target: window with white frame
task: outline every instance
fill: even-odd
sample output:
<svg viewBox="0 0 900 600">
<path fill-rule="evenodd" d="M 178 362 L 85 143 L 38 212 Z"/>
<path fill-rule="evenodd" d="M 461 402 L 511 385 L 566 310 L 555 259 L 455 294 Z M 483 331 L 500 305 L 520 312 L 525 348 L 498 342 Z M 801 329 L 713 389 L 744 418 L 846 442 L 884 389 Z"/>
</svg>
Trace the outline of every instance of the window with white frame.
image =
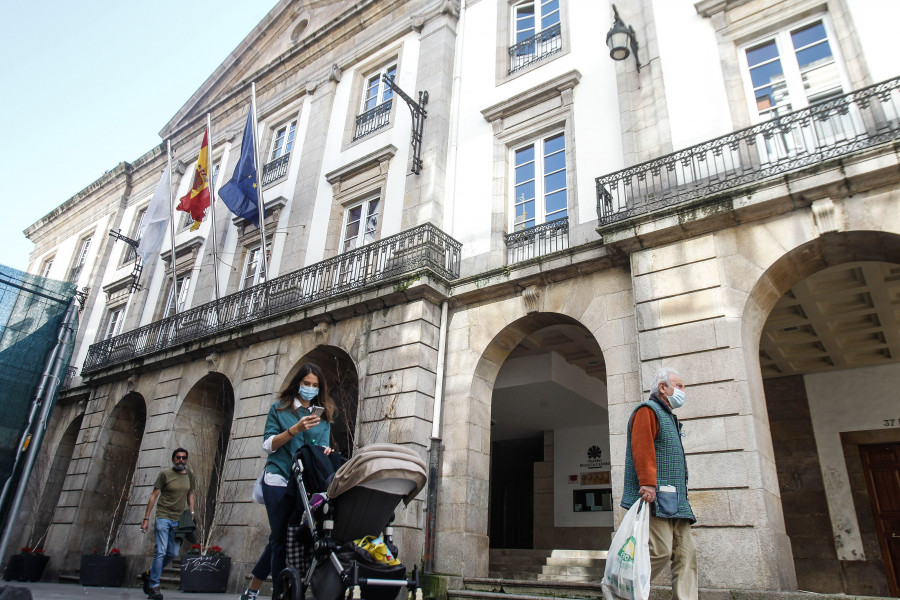
<svg viewBox="0 0 900 600">
<path fill-rule="evenodd" d="M 823 100 L 843 94 L 845 77 L 832 45 L 834 38 L 829 22 L 825 17 L 821 17 L 778 32 L 774 35 L 743 48 L 744 73 L 751 110 L 755 118 L 762 120 L 773 118 Z"/>
<path fill-rule="evenodd" d="M 109 310 L 102 339 L 106 340 L 116 336 L 120 333 L 124 319 L 125 307 L 123 306 Z"/>
<path fill-rule="evenodd" d="M 392 105 L 393 91 L 384 81 L 384 77 L 394 80 L 397 74 L 397 64 L 393 63 L 370 74 L 365 77 L 360 109 L 356 121 L 356 128 L 354 140 L 360 138 L 389 124 Z"/>
<path fill-rule="evenodd" d="M 513 172 L 513 192 L 512 231 L 518 231 L 563 218 L 568 216 L 565 133 L 559 132 L 525 145 L 514 148 L 512 152 Z"/>
<path fill-rule="evenodd" d="M 85 264 L 92 240 L 92 236 L 85 236 L 79 243 L 72 268 L 71 268 L 68 280 L 72 283 L 77 283 L 84 264 Z"/>
<path fill-rule="evenodd" d="M 274 131 L 268 160 L 263 169 L 262 183 L 264 187 L 281 180 L 287 176 L 290 154 L 294 144 L 297 131 L 297 120 L 296 119 L 278 127 Z"/>
<path fill-rule="evenodd" d="M 249 288 L 265 280 L 265 271 L 260 250 L 262 245 L 258 245 L 248 250 L 240 284 L 240 290 Z M 266 256 L 267 262 L 270 257 L 271 251 L 271 244 L 267 244 L 266 249 Z"/>
<path fill-rule="evenodd" d="M 534 0 L 514 4 L 511 8 L 510 45 L 509 54 L 510 58 L 509 73 L 515 72 L 562 50 L 560 15 L 560 0 Z"/>
<path fill-rule="evenodd" d="M 49 278 L 49 274 L 53 264 L 54 257 L 50 257 L 43 262 L 40 273 L 41 277 Z"/>
<path fill-rule="evenodd" d="M 178 290 L 178 313 L 182 312 L 186 304 L 188 290 L 191 279 L 190 272 L 176 277 L 176 281 Z M 174 314 L 173 291 L 170 279 L 169 281 L 167 297 L 163 318 L 169 317 Z"/>
<path fill-rule="evenodd" d="M 380 199 L 377 195 L 358 204 L 349 206 L 345 212 L 345 219 L 341 243 L 342 253 L 377 240 L 378 218 L 380 206 Z"/>
<path fill-rule="evenodd" d="M 139 239 L 147 211 L 147 206 L 138 211 L 138 213 L 134 222 L 129 236 L 132 240 L 139 241 Z M 123 261 L 123 264 L 133 261 L 137 257 L 136 248 L 128 244 Z"/>
</svg>

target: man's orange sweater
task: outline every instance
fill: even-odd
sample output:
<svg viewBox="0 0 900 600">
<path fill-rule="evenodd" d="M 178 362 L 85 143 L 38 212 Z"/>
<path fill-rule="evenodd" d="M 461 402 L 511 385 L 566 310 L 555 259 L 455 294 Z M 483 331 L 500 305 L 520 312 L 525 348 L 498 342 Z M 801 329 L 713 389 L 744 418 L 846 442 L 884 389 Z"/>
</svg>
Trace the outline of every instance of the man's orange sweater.
<svg viewBox="0 0 900 600">
<path fill-rule="evenodd" d="M 635 412 L 631 426 L 631 443 L 632 455 L 640 486 L 657 486 L 657 469 L 654 442 L 659 432 L 659 425 L 656 415 L 650 407 L 642 406 Z"/>
</svg>

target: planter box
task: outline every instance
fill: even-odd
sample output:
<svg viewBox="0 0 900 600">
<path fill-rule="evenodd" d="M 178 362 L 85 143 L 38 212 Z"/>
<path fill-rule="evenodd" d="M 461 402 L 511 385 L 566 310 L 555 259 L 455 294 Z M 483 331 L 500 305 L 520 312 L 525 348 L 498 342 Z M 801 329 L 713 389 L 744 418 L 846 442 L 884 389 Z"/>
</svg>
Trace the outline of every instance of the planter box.
<svg viewBox="0 0 900 600">
<path fill-rule="evenodd" d="M 28 554 L 18 554 L 10 557 L 4 576 L 5 581 L 22 581 L 35 582 L 40 580 L 44 570 L 49 561 L 49 557 L 41 554 L 36 555 Z"/>
<path fill-rule="evenodd" d="M 231 563 L 231 557 L 225 556 L 215 556 L 181 555 L 181 589 L 185 592 L 194 592 L 221 593 L 226 591 L 229 578 Z"/>
<path fill-rule="evenodd" d="M 110 556 L 98 555 L 81 555 L 80 580 L 81 585 L 86 586 L 113 587 L 121 587 L 125 579 L 126 569 L 126 557 L 121 555 Z"/>
</svg>

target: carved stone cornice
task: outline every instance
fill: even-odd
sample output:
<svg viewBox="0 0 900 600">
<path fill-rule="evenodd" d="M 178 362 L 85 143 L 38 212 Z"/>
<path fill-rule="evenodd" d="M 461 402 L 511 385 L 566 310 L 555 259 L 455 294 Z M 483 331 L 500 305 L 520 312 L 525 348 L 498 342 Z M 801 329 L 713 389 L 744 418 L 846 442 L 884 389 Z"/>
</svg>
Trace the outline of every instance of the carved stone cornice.
<svg viewBox="0 0 900 600">
<path fill-rule="evenodd" d="M 485 120 L 491 123 L 508 117 L 555 97 L 561 97 L 564 104 L 572 102 L 571 90 L 580 82 L 581 74 L 578 70 L 572 70 L 535 87 L 518 94 L 511 98 L 484 109 L 481 112 Z"/>
</svg>

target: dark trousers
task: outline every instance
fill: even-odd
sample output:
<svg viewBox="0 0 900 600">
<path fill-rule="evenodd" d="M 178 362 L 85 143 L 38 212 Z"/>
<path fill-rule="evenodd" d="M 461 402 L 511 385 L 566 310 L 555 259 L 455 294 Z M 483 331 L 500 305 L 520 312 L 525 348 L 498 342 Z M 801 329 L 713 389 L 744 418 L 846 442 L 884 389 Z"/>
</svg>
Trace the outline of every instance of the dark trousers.
<svg viewBox="0 0 900 600">
<path fill-rule="evenodd" d="M 266 485 L 263 481 L 262 486 L 265 505 L 270 526 L 270 534 L 268 542 L 251 573 L 257 579 L 265 581 L 271 573 L 273 581 L 286 566 L 285 549 L 285 544 L 288 521 L 294 510 L 292 497 L 286 495 L 286 487 Z"/>
</svg>

